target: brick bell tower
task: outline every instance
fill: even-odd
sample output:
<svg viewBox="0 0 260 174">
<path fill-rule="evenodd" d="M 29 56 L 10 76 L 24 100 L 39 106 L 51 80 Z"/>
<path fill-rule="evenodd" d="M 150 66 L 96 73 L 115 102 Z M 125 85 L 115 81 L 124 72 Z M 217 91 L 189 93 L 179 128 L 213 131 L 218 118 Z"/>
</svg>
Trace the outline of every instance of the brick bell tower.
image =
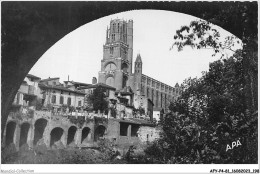
<svg viewBox="0 0 260 174">
<path fill-rule="evenodd" d="M 101 61 L 101 70 L 99 73 L 99 77 L 98 79 L 99 83 L 104 83 L 110 86 L 114 87 L 118 90 L 122 90 L 125 86 L 129 86 L 129 80 L 132 75 L 132 67 L 133 45 L 133 21 L 131 20 L 127 21 L 118 19 L 110 20 L 110 25 L 106 31 L 106 42 L 103 46 L 103 58 Z"/>
</svg>

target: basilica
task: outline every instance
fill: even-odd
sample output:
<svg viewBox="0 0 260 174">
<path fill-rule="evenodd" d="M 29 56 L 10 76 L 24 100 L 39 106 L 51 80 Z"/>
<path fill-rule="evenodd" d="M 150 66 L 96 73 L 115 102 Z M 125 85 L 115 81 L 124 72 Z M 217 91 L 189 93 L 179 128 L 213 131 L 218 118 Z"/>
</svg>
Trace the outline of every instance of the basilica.
<svg viewBox="0 0 260 174">
<path fill-rule="evenodd" d="M 134 70 L 132 70 L 133 65 L 133 20 L 127 20 L 115 19 L 110 21 L 110 23 L 106 31 L 106 40 L 103 46 L 103 58 L 101 61 L 101 70 L 98 77 L 98 82 L 111 86 L 115 88 L 118 94 L 124 94 L 129 95 L 131 100 L 130 104 L 133 104 L 135 108 L 141 107 L 145 104 L 147 100 L 151 102 L 153 106 L 153 111 L 162 111 L 167 112 L 170 102 L 176 99 L 180 94 L 180 88 L 178 84 L 173 87 L 161 82 L 142 73 L 143 64 L 142 59 L 140 54 L 137 55 L 134 64 Z"/>
</svg>

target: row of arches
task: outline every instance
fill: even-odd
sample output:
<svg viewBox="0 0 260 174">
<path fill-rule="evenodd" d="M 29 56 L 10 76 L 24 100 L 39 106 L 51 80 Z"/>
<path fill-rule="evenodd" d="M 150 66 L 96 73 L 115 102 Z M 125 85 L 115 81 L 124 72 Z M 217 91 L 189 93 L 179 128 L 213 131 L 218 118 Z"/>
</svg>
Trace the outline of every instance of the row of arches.
<svg viewBox="0 0 260 174">
<path fill-rule="evenodd" d="M 60 141 L 63 143 L 66 142 L 66 145 L 71 145 L 72 143 L 76 143 L 76 135 L 78 130 L 76 126 L 70 126 L 66 134 L 64 130 L 60 127 L 56 127 L 52 129 L 49 135 L 50 137 L 50 147 L 52 147 L 56 142 Z M 49 122 L 45 119 L 41 118 L 36 121 L 34 125 L 33 145 L 37 145 L 38 142 L 43 139 L 45 130 L 48 123 Z M 13 143 L 15 144 L 17 139 L 16 135 L 17 123 L 14 121 L 9 121 L 6 127 L 5 144 L 5 146 L 8 146 Z M 21 124 L 20 128 L 20 132 L 19 147 L 20 147 L 28 143 L 30 136 L 33 130 L 31 125 L 27 122 Z M 88 127 L 84 127 L 81 132 L 80 144 L 84 144 L 92 141 L 91 136 L 91 129 Z M 95 129 L 94 134 L 94 141 L 98 141 L 101 137 L 104 137 L 106 129 L 104 125 L 100 125 Z M 63 141 L 61 140 L 67 139 L 67 141 Z"/>
</svg>

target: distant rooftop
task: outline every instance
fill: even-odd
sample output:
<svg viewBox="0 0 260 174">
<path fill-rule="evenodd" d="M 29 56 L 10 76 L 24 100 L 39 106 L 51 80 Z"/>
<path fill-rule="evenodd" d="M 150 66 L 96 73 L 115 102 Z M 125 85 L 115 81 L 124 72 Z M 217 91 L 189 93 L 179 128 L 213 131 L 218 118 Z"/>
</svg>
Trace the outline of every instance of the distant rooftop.
<svg viewBox="0 0 260 174">
<path fill-rule="evenodd" d="M 58 77 L 54 77 L 56 78 L 51 78 L 43 79 L 39 82 L 42 82 L 54 80 L 61 79 Z"/>
<path fill-rule="evenodd" d="M 39 86 L 40 87 L 44 88 L 53 89 L 65 91 L 69 92 L 74 93 L 85 95 L 85 93 L 80 91 L 77 91 L 66 88 L 62 86 L 53 86 L 40 83 Z"/>
<path fill-rule="evenodd" d="M 33 75 L 31 74 L 27 74 L 27 76 L 26 77 L 38 80 L 42 79 L 41 78 Z"/>
<path fill-rule="evenodd" d="M 68 81 L 64 81 L 65 83 L 69 82 L 75 85 L 88 86 L 92 84 L 81 83 L 83 82 Z"/>
<path fill-rule="evenodd" d="M 94 88 L 101 87 L 109 89 L 115 90 L 117 89 L 113 87 L 105 84 L 103 83 L 97 83 L 95 84 L 91 84 L 87 86 L 81 87 L 78 88 L 81 89 L 89 89 Z"/>
</svg>

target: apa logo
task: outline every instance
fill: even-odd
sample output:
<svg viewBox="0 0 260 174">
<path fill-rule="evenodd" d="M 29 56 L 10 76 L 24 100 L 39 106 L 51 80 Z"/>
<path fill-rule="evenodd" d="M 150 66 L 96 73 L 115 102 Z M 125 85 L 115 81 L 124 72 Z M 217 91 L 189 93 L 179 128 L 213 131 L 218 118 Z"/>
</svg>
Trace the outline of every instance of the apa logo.
<svg viewBox="0 0 260 174">
<path fill-rule="evenodd" d="M 230 149 L 233 149 L 235 147 L 239 147 L 237 146 L 242 145 L 240 141 L 238 139 L 237 141 L 233 141 L 232 144 L 232 148 L 229 146 L 229 144 L 227 144 L 226 151 L 226 152 Z"/>
</svg>

